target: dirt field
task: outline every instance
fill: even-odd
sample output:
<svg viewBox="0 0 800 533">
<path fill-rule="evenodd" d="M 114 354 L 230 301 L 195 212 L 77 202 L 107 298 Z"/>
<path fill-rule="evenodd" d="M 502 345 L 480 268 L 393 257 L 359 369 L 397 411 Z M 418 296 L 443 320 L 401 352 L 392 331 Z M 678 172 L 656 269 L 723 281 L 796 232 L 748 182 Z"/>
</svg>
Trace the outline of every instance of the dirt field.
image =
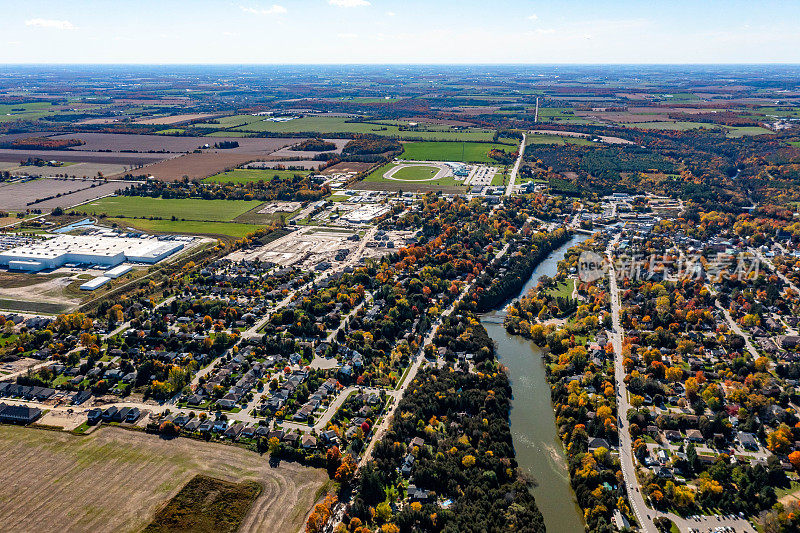
<svg viewBox="0 0 800 533">
<path fill-rule="evenodd" d="M 182 114 L 169 116 L 141 119 L 134 122 L 138 124 L 163 125 L 171 125 L 196 120 L 211 118 L 219 115 L 200 113 L 194 114 Z"/>
<path fill-rule="evenodd" d="M 160 151 L 174 153 L 180 153 L 191 152 L 206 144 L 213 146 L 214 142 L 223 140 L 239 142 L 239 147 L 220 151 L 225 154 L 253 154 L 266 155 L 286 146 L 299 142 L 303 139 L 275 138 L 254 138 L 236 137 L 221 139 L 198 137 L 177 137 L 161 135 L 114 134 L 101 133 L 69 133 L 53 136 L 52 139 L 71 139 L 78 138 L 86 143 L 69 151 L 80 152 L 85 151 L 110 150 L 114 152 L 125 150 L 134 150 L 145 153 L 151 151 Z"/>
<path fill-rule="evenodd" d="M 168 153 L 123 153 L 82 151 L 52 150 L 22 150 L 0 149 L 0 161 L 18 163 L 29 158 L 37 158 L 45 160 L 56 160 L 64 162 L 116 164 L 123 165 L 132 165 L 147 164 L 164 160 L 175 155 Z M 53 168 L 53 174 L 60 173 L 60 168 Z"/>
<path fill-rule="evenodd" d="M 340 153 L 344 147 L 351 139 L 324 139 L 327 141 L 334 143 L 337 147 L 333 150 L 324 152 L 316 151 L 297 151 L 293 150 L 288 146 L 274 152 L 270 154 L 270 159 L 295 159 L 299 158 L 310 159 L 319 154 L 326 153 Z"/>
<path fill-rule="evenodd" d="M 374 166 L 374 163 L 355 162 L 340 162 L 322 171 L 322 174 L 326 175 L 353 172 L 360 172 L 368 170 Z"/>
<path fill-rule="evenodd" d="M 16 183 L 0 186 L 0 209 L 14 212 L 23 211 L 27 209 L 40 209 L 45 211 L 60 207 L 64 208 L 74 206 L 102 196 L 112 194 L 118 189 L 129 185 L 129 183 L 113 182 L 93 182 L 98 183 L 95 187 L 91 187 L 92 181 L 70 181 L 41 178 L 36 180 L 20 184 Z M 42 198 L 58 195 L 62 196 L 29 205 L 27 203 Z"/>
<path fill-rule="evenodd" d="M 192 153 L 144 167 L 136 172 L 153 176 L 166 181 L 178 181 L 185 175 L 192 179 L 202 179 L 226 170 L 238 167 L 245 163 L 253 160 L 255 156 L 251 155 L 221 153 Z"/>
<path fill-rule="evenodd" d="M 87 437 L 76 437 L 66 433 L 6 426 L 0 428 L 0 474 L 5 482 L 0 487 L 0 521 L 7 532 L 90 531 L 96 532 L 139 531 L 153 519 L 155 512 L 171 498 L 196 474 L 200 473 L 234 482 L 252 480 L 260 482 L 264 488 L 239 531 L 298 531 L 313 503 L 317 491 L 328 477 L 323 470 L 308 468 L 284 461 L 276 468 L 270 467 L 266 457 L 235 447 L 183 439 L 165 441 L 156 436 L 109 427 L 102 428 Z"/>
<path fill-rule="evenodd" d="M 41 178 L 23 183 L 16 183 L 0 184 L 0 209 L 15 212 L 29 208 L 41 208 L 45 201 L 40 204 L 26 205 L 30 202 L 51 196 L 62 195 L 58 199 L 61 205 L 73 205 L 78 202 L 73 202 L 71 197 L 86 188 L 98 197 L 97 190 L 102 190 L 104 186 L 102 181 L 80 180 L 69 180 Z M 95 188 L 91 188 L 92 184 L 96 184 Z M 71 204 L 64 202 L 72 202 Z"/>
</svg>

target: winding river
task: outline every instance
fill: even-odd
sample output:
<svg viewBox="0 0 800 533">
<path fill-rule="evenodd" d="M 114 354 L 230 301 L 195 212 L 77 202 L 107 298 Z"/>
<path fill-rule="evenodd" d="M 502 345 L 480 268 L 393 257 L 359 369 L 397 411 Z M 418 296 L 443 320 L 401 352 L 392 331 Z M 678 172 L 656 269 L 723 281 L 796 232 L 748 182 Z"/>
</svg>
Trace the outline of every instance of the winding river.
<svg viewBox="0 0 800 533">
<path fill-rule="evenodd" d="M 536 481 L 533 492 L 538 507 L 542 512 L 548 533 L 572 533 L 584 531 L 583 519 L 570 485 L 566 459 L 557 432 L 542 356 L 542 350 L 529 340 L 508 334 L 496 313 L 506 307 L 510 300 L 495 310 L 484 315 L 483 325 L 496 344 L 498 358 L 508 369 L 513 391 L 512 408 L 510 416 L 512 435 L 518 464 Z M 559 262 L 568 248 L 587 239 L 589 235 L 575 234 L 569 241 L 549 255 L 535 270 L 518 297 L 534 287 L 542 275 L 554 276 Z"/>
</svg>

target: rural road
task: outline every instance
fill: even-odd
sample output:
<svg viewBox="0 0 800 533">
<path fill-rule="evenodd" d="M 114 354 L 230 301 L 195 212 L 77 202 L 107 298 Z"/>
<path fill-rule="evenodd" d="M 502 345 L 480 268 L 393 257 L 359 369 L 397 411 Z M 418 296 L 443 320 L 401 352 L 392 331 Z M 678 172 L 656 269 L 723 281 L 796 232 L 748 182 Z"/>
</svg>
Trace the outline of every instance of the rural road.
<svg viewBox="0 0 800 533">
<path fill-rule="evenodd" d="M 519 169 L 522 162 L 526 145 L 526 134 L 522 133 L 523 137 L 519 149 L 519 154 L 514 166 L 510 175 L 509 182 L 505 192 L 505 196 L 511 196 L 513 191 Z"/>
</svg>

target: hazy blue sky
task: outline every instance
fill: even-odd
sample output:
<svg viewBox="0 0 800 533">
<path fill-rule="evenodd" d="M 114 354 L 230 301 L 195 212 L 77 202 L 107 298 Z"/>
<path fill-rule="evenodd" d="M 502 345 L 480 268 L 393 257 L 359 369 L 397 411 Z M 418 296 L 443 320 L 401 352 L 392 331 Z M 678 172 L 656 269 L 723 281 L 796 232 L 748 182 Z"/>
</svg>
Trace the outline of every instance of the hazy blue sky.
<svg viewBox="0 0 800 533">
<path fill-rule="evenodd" d="M 509 0 L 270 0 L 264 1 L 156 0 L 0 0 L 0 63 L 34 62 L 43 63 L 95 62 L 108 63 L 606 63 L 783 62 L 800 63 L 800 0 L 665 0 L 661 1 Z"/>
</svg>

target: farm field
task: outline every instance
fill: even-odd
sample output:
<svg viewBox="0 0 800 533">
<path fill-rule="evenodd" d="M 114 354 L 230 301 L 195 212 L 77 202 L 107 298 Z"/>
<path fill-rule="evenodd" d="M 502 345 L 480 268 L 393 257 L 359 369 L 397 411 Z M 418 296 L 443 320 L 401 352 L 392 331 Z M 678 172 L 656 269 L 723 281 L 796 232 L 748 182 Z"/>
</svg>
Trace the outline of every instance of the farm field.
<svg viewBox="0 0 800 533">
<path fill-rule="evenodd" d="M 156 217 L 171 220 L 173 216 L 179 219 L 202 221 L 218 221 L 227 222 L 248 211 L 260 205 L 259 201 L 237 200 L 170 199 L 127 196 L 114 196 L 92 202 L 80 207 L 81 211 L 95 215 L 105 214 L 110 217 L 140 218 L 145 217 Z"/>
<path fill-rule="evenodd" d="M 197 475 L 186 484 L 168 504 L 157 512 L 154 520 L 143 532 L 148 533 L 162 533 L 190 531 L 195 532 L 221 533 L 226 532 L 235 533 L 253 502 L 261 492 L 261 485 L 255 482 L 234 483 L 203 475 Z"/>
<path fill-rule="evenodd" d="M 109 222 L 115 222 L 119 225 L 153 234 L 180 234 L 230 237 L 234 239 L 239 239 L 263 227 L 254 224 L 233 222 L 216 222 L 185 220 L 181 221 L 120 218 L 110 218 Z"/>
<path fill-rule="evenodd" d="M 230 183 L 241 184 L 260 181 L 259 180 L 268 181 L 276 177 L 283 179 L 292 177 L 296 175 L 308 175 L 309 171 L 282 170 L 280 169 L 234 169 L 234 170 L 222 172 L 209 177 L 203 180 L 205 182 Z"/>
<path fill-rule="evenodd" d="M 39 178 L 32 181 L 0 184 L 0 210 L 17 212 L 35 208 L 40 209 L 50 209 L 56 205 L 67 206 L 74 205 L 103 195 L 113 193 L 120 185 L 113 183 L 105 183 L 95 180 Z M 51 196 L 56 197 L 42 202 L 32 203 L 37 200 L 46 198 Z"/>
<path fill-rule="evenodd" d="M 517 150 L 518 145 L 491 143 L 463 142 L 410 142 L 402 144 L 404 151 L 398 158 L 403 159 L 429 161 L 442 161 L 488 163 L 493 161 L 488 155 L 489 151 L 496 148 L 512 152 Z"/>
<path fill-rule="evenodd" d="M 526 146 L 533 144 L 560 144 L 562 145 L 567 143 L 575 145 L 594 145 L 591 141 L 582 137 L 545 134 L 534 134 L 526 136 Z"/>
<path fill-rule="evenodd" d="M 80 139 L 86 143 L 71 150 L 76 152 L 106 150 L 112 151 L 133 150 L 146 153 L 151 151 L 156 152 L 185 153 L 194 151 L 207 143 L 211 145 L 210 151 L 214 151 L 213 142 L 197 137 L 185 137 L 156 135 L 115 134 L 105 133 L 67 133 L 51 137 L 55 139 Z M 252 154 L 265 155 L 297 142 L 297 139 L 277 138 L 231 138 L 239 143 L 238 147 L 219 150 L 224 154 Z"/>
<path fill-rule="evenodd" d="M 262 121 L 235 128 L 229 131 L 269 132 L 278 133 L 308 133 L 312 132 L 320 134 L 351 133 L 369 133 L 384 136 L 413 139 L 417 138 L 424 139 L 438 140 L 491 141 L 494 132 L 490 130 L 483 130 L 475 129 L 460 131 L 444 126 L 428 127 L 420 129 L 401 131 L 398 126 L 359 122 L 348 122 L 348 118 L 338 117 L 330 117 L 308 116 L 285 122 Z"/>
<path fill-rule="evenodd" d="M 191 180 L 202 179 L 225 170 L 237 167 L 258 158 L 254 155 L 221 153 L 191 153 L 150 165 L 138 171 L 139 173 L 156 177 L 165 181 L 179 181 L 185 176 Z"/>
<path fill-rule="evenodd" d="M 240 531 L 298 531 L 319 490 L 327 478 L 324 470 L 309 468 L 285 462 L 273 469 L 264 456 L 240 448 L 186 439 L 163 440 L 147 434 L 106 427 L 86 437 L 78 437 L 65 433 L 2 425 L 0 429 L 0 472 L 6 481 L 0 488 L 0 521 L 7 532 L 114 531 L 140 531 L 152 521 L 157 511 L 198 473 L 236 483 L 251 481 L 261 484 L 263 489 L 242 523 Z"/>
<path fill-rule="evenodd" d="M 181 114 L 157 117 L 151 117 L 137 120 L 134 122 L 138 124 L 161 125 L 169 125 L 196 120 L 205 119 L 214 115 L 203 113 L 191 113 L 189 114 Z"/>
<path fill-rule="evenodd" d="M 37 158 L 45 160 L 58 160 L 63 162 L 82 163 L 97 163 L 127 165 L 143 165 L 158 162 L 174 156 L 173 154 L 163 153 L 141 153 L 74 151 L 66 150 L 17 150 L 0 148 L 0 161 L 18 163 L 29 158 Z M 58 169 L 53 169 L 53 173 L 58 173 Z"/>
</svg>

